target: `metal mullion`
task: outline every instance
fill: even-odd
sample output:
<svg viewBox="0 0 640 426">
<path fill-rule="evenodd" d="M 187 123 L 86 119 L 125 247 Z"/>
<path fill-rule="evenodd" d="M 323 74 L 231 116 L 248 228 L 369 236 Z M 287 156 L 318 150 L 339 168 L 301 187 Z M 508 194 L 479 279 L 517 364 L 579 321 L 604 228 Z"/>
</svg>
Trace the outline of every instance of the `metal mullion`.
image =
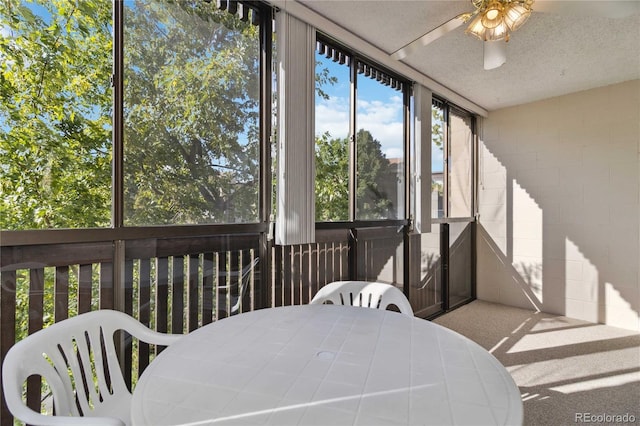
<svg viewBox="0 0 640 426">
<path fill-rule="evenodd" d="M 404 123 L 403 127 L 404 147 L 403 169 L 404 175 L 404 218 L 409 220 L 408 224 L 403 227 L 403 293 L 409 298 L 411 271 L 411 248 L 409 236 L 413 228 L 413 224 L 411 218 L 411 169 L 410 165 L 411 139 L 410 127 L 411 123 L 410 98 L 410 85 L 405 84 L 403 88 L 403 111 Z"/>
<path fill-rule="evenodd" d="M 112 186 L 112 228 L 123 228 L 124 220 L 123 194 L 124 190 L 124 132 L 123 128 L 124 102 L 123 78 L 124 74 L 124 1 L 113 1 L 113 26 L 114 30 L 113 51 L 113 72 L 112 76 L 113 106 Z M 108 302 L 100 300 L 101 306 L 105 303 L 118 310 L 124 311 L 125 305 L 125 277 L 124 264 L 125 254 L 124 241 L 116 240 L 114 244 L 114 254 L 112 270 L 112 300 Z M 120 351 L 124 350 L 124 345 L 121 345 Z M 125 355 L 121 351 L 120 356 Z"/>
<path fill-rule="evenodd" d="M 449 229 L 449 224 L 444 223 L 440 225 L 440 241 L 441 263 L 441 283 L 442 305 L 442 311 L 447 312 L 450 306 L 449 295 Z"/>
<path fill-rule="evenodd" d="M 350 108 L 350 120 L 349 175 L 349 219 L 352 223 L 356 221 L 357 217 L 357 199 L 356 195 L 357 189 L 357 178 L 358 174 L 357 163 L 357 116 L 357 94 L 358 90 L 357 83 L 357 66 L 359 62 L 358 57 L 352 56 L 352 60 L 350 64 L 350 81 L 351 85 Z M 358 275 L 358 263 L 357 258 L 358 254 L 357 245 L 357 232 L 352 229 L 349 234 L 349 277 L 353 280 L 357 279 Z"/>
<path fill-rule="evenodd" d="M 411 145 L 411 134 L 410 130 L 411 124 L 410 95 L 410 86 L 405 84 L 403 91 L 403 115 L 404 121 L 403 128 L 404 150 L 403 154 L 404 191 L 404 219 L 412 219 L 411 218 L 411 169 L 410 165 Z M 409 227 L 413 227 L 412 221 L 410 220 Z"/>
<path fill-rule="evenodd" d="M 443 219 L 448 220 L 450 213 L 449 176 L 450 155 L 451 157 L 449 140 L 450 130 L 450 121 L 449 106 L 448 102 L 444 101 L 442 109 L 443 115 L 443 151 L 444 155 L 443 174 Z M 449 223 L 440 223 L 440 245 L 441 267 L 441 281 L 442 311 L 447 312 L 450 306 L 449 295 Z"/>
<path fill-rule="evenodd" d="M 124 151 L 123 126 L 123 107 L 124 97 L 123 86 L 124 64 L 124 3 L 121 1 L 113 1 L 113 26 L 114 30 L 113 51 L 113 72 L 112 76 L 113 108 L 112 151 L 113 149 L 112 172 L 112 219 L 111 223 L 113 228 L 118 228 L 123 226 L 123 197 L 124 185 L 123 181 Z"/>
<path fill-rule="evenodd" d="M 272 285 L 269 272 L 271 267 L 272 248 L 269 224 L 273 209 L 272 200 L 271 146 L 272 92 L 272 25 L 273 21 L 271 9 L 262 9 L 260 13 L 260 24 L 259 28 L 260 40 L 260 136 L 260 194 L 259 221 L 267 227 L 261 233 L 259 252 L 260 261 L 258 267 L 260 271 L 259 289 L 256 302 L 259 308 L 267 307 L 267 296 L 268 290 Z"/>
<path fill-rule="evenodd" d="M 357 67 L 358 59 L 352 56 L 350 67 L 350 115 L 349 144 L 350 142 L 349 151 L 349 220 L 353 222 L 356 218 L 357 201 L 356 197 L 357 183 L 357 157 L 356 134 L 357 128 L 356 113 L 357 109 L 356 105 L 357 99 Z"/>
<path fill-rule="evenodd" d="M 478 161 L 478 120 L 475 115 L 471 115 L 473 136 L 472 141 L 472 177 L 472 208 L 471 213 L 474 218 L 471 224 L 471 289 L 470 296 L 471 300 L 475 300 L 477 297 L 477 228 L 479 210 L 478 209 L 478 176 L 479 172 Z"/>
<path fill-rule="evenodd" d="M 450 121 L 449 106 L 447 102 L 443 102 L 443 151 L 445 156 L 444 160 L 443 171 L 443 216 L 448 219 L 450 212 L 449 175 L 451 155 L 449 138 L 450 132 Z"/>
<path fill-rule="evenodd" d="M 272 111 L 271 98 L 272 84 L 271 86 L 272 68 L 272 47 L 271 38 L 272 32 L 271 25 L 272 21 L 270 13 L 261 13 L 260 32 L 260 104 L 259 108 L 260 120 L 260 162 L 259 166 L 260 170 L 260 190 L 259 221 L 264 223 L 269 221 L 271 212 L 271 118 Z"/>
<path fill-rule="evenodd" d="M 477 116 L 471 115 L 472 131 L 472 162 L 471 166 L 472 170 L 471 178 L 472 180 L 472 205 L 471 214 L 477 221 L 478 209 L 478 180 L 479 174 L 478 159 L 479 155 L 478 150 L 478 121 Z"/>
</svg>

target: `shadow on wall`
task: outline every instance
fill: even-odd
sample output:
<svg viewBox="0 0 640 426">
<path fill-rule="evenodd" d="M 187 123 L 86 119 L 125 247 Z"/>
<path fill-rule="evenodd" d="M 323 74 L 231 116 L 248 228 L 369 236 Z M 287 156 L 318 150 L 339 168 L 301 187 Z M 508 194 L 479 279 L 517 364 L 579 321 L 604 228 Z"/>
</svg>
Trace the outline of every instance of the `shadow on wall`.
<svg viewBox="0 0 640 426">
<path fill-rule="evenodd" d="M 480 151 L 479 196 L 480 222 L 478 244 L 478 298 L 486 300 L 640 331 L 639 239 L 640 235 L 640 130 L 636 122 L 640 109 L 640 81 L 632 81 L 493 112 L 486 121 Z"/>
<path fill-rule="evenodd" d="M 524 408 L 524 425 L 563 425 L 579 423 L 614 424 L 636 424 L 640 419 L 640 406 L 637 399 L 640 394 L 640 335 L 632 331 L 561 317 L 479 301 L 474 301 L 433 321 L 471 339 L 492 353 L 508 370 L 521 391 Z M 626 416 L 627 420 L 612 418 L 599 420 L 593 417 L 603 415 L 614 416 Z"/>
<path fill-rule="evenodd" d="M 542 265 L 521 265 L 521 270 L 534 269 L 539 272 L 534 276 L 533 274 L 522 273 L 514 267 L 508 258 L 502 254 L 502 250 L 493 240 L 483 226 L 478 226 L 478 256 L 483 258 L 483 270 L 486 270 L 488 264 L 493 262 L 491 274 L 501 285 L 497 292 L 509 292 L 514 293 L 510 299 L 517 298 L 520 302 L 517 306 L 526 309 L 533 309 L 538 312 L 544 310 L 541 302 L 537 296 L 537 292 L 541 287 L 537 279 L 542 268 Z M 488 275 L 486 271 L 484 277 Z M 504 283 L 508 283 L 505 288 Z M 482 277 L 479 273 L 479 279 Z"/>
</svg>

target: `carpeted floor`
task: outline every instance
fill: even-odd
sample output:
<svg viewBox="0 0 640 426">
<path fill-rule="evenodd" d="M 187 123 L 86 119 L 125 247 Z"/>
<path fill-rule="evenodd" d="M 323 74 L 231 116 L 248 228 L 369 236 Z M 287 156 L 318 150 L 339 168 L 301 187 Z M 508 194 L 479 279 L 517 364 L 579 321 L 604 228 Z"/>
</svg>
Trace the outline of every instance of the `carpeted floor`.
<svg viewBox="0 0 640 426">
<path fill-rule="evenodd" d="M 524 425 L 547 425 L 552 426 L 585 424 L 640 424 L 640 333 L 613 327 L 515 308 L 477 300 L 438 318 L 434 322 L 456 331 L 476 342 L 489 351 L 508 369 L 521 391 L 524 408 Z"/>
</svg>

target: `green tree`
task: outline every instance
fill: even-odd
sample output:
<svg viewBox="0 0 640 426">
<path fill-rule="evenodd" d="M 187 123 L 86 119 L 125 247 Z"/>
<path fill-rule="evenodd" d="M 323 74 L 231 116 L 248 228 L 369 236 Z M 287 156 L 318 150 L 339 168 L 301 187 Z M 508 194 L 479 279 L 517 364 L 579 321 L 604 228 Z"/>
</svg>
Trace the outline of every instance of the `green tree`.
<svg viewBox="0 0 640 426">
<path fill-rule="evenodd" d="M 331 75 L 330 70 L 326 67 L 318 70 L 318 67 L 323 63 L 319 61 L 316 61 L 315 86 L 315 90 L 317 95 L 321 98 L 327 100 L 331 97 L 325 92 L 323 87 L 326 85 L 335 85 L 338 81 L 337 77 Z"/>
<path fill-rule="evenodd" d="M 315 185 L 316 221 L 347 221 L 349 217 L 349 165 L 348 138 L 332 139 L 328 132 L 316 138 L 316 153 L 315 162 L 316 172 Z"/>
<path fill-rule="evenodd" d="M 368 130 L 360 129 L 356 136 L 357 162 L 357 188 L 356 192 L 357 218 L 363 220 L 397 218 L 396 207 L 393 202 L 397 199 L 397 179 L 392 165 L 381 150 L 381 144 Z"/>
<path fill-rule="evenodd" d="M 444 123 L 444 110 L 440 107 L 432 107 L 432 144 L 436 147 L 442 152 L 444 148 L 444 131 L 443 127 Z M 432 179 L 432 192 L 438 192 L 440 198 L 443 196 L 443 185 L 440 183 Z"/>
<path fill-rule="evenodd" d="M 111 187 L 111 97 L 110 78 L 112 67 L 111 2 L 87 0 L 76 2 L 62 0 L 40 1 L 33 7 L 18 0 L 4 0 L 0 6 L 0 100 L 0 164 L 1 169 L 0 228 L 7 229 L 67 228 L 108 226 L 110 222 Z"/>
<path fill-rule="evenodd" d="M 444 114 L 441 108 L 432 108 L 432 143 L 435 145 L 441 150 L 443 149 L 444 135 L 443 123 L 444 119 Z"/>
<path fill-rule="evenodd" d="M 182 222 L 248 220 L 257 218 L 259 63 L 258 28 L 225 11 L 217 11 L 209 2 L 195 1 L 126 1 L 125 41 L 125 196 L 129 224 L 158 224 Z M 0 178 L 0 228 L 13 230 L 53 228 L 106 227 L 111 222 L 112 126 L 112 2 L 103 0 L 3 0 L 0 4 Z M 55 269 L 48 267 L 43 270 L 42 289 L 32 282 L 27 269 L 17 271 L 16 296 L 17 340 L 27 336 L 30 291 L 43 292 L 43 320 L 45 327 L 53 322 Z M 79 265 L 69 266 L 69 317 L 77 314 Z M 92 280 L 97 283 L 100 271 L 95 268 Z M 99 299 L 93 298 L 94 309 Z"/>
<path fill-rule="evenodd" d="M 380 142 L 374 138 L 369 131 L 362 129 L 357 132 L 357 168 L 358 172 L 356 196 L 357 212 L 357 218 L 362 220 L 396 218 L 397 214 L 394 204 L 397 193 L 397 177 L 394 167 L 382 152 Z M 329 132 L 316 137 L 316 179 L 315 183 L 316 205 L 316 221 L 345 221 L 349 219 L 349 145 L 348 138 L 331 138 Z"/>
<path fill-rule="evenodd" d="M 382 151 L 380 142 L 374 138 L 369 131 L 362 129 L 356 134 L 357 148 L 357 187 L 356 191 L 357 219 L 383 219 L 397 217 L 391 196 L 397 195 L 397 177 L 394 169 Z M 349 138 L 334 138 L 327 132 L 315 138 L 315 191 L 316 221 L 349 221 Z M 324 100 L 331 99 L 325 87 L 337 84 L 339 79 L 326 67 L 321 68 L 323 61 L 316 61 L 315 89 L 317 97 Z"/>
<path fill-rule="evenodd" d="M 131 225 L 250 221 L 257 221 L 259 140 L 259 48 L 258 28 L 208 2 L 138 0 L 125 2 L 125 121 L 125 223 Z M 111 2 L 100 0 L 62 0 L 30 2 L 11 0 L 2 3 L 0 63 L 0 162 L 3 174 L 0 226 L 5 229 L 101 227 L 111 224 L 111 95 L 112 54 Z"/>
<path fill-rule="evenodd" d="M 146 225 L 185 223 L 257 221 L 259 184 L 259 40 L 257 27 L 242 21 L 236 16 L 215 8 L 215 4 L 200 1 L 162 2 L 151 0 L 137 0 L 127 4 L 125 11 L 125 26 L 129 40 L 125 46 L 125 185 L 125 219 L 127 224 Z"/>
</svg>

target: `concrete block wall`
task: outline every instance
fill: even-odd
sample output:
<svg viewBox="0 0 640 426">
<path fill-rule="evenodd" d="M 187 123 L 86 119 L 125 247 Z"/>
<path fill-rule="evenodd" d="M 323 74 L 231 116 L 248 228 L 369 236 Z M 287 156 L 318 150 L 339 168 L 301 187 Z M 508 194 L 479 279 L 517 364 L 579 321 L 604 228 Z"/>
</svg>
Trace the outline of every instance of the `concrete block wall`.
<svg viewBox="0 0 640 426">
<path fill-rule="evenodd" d="M 491 112 L 481 125 L 479 151 L 479 218 L 477 287 L 479 299 L 561 315 L 640 331 L 640 79 Z"/>
</svg>

